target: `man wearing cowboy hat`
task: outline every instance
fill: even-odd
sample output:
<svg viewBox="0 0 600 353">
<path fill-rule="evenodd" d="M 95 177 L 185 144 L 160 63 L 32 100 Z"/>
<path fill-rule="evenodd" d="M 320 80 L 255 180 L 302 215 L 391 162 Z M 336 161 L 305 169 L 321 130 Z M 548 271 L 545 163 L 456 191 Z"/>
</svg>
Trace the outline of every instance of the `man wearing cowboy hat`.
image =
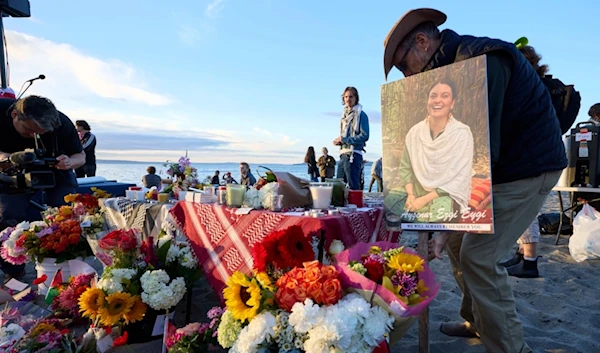
<svg viewBox="0 0 600 353">
<path fill-rule="evenodd" d="M 558 180 L 562 169 L 568 166 L 558 121 L 548 91 L 532 67 L 512 43 L 483 37 L 462 36 L 449 29 L 440 32 L 438 27 L 446 21 L 446 15 L 434 9 L 418 9 L 409 11 L 394 25 L 384 42 L 384 70 L 385 78 L 394 67 L 409 76 L 481 55 L 487 54 L 488 103 L 493 190 L 494 234 L 488 235 L 445 233 L 434 238 L 434 253 L 439 258 L 444 245 L 449 255 L 455 277 L 463 293 L 461 315 L 465 321 L 461 323 L 444 323 L 441 328 L 444 333 L 457 336 L 479 336 L 488 352 L 532 352 L 524 341 L 522 327 L 516 312 L 516 306 L 505 268 L 497 266 L 540 210 L 546 197 Z"/>
</svg>

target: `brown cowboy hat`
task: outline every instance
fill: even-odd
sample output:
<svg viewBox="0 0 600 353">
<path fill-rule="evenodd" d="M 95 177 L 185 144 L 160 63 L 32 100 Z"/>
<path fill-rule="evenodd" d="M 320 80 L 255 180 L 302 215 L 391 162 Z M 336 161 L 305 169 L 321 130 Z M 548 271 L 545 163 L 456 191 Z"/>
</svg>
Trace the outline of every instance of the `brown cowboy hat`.
<svg viewBox="0 0 600 353">
<path fill-rule="evenodd" d="M 437 26 L 439 26 L 445 22 L 447 18 L 445 14 L 437 10 L 428 8 L 421 8 L 419 9 L 410 10 L 404 14 L 392 28 L 384 41 L 384 71 L 386 80 L 389 73 L 394 65 L 393 61 L 396 50 L 407 34 L 411 31 L 418 25 L 424 22 L 431 21 Z"/>
</svg>

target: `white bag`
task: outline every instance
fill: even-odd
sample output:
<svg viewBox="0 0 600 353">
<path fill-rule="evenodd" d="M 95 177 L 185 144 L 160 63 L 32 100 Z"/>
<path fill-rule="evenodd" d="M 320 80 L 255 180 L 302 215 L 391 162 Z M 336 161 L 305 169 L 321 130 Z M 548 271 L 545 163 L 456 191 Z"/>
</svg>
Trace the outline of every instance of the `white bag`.
<svg viewBox="0 0 600 353">
<path fill-rule="evenodd" d="M 569 243 L 569 250 L 571 255 L 575 261 L 580 262 L 589 259 L 600 258 L 600 213 L 588 204 L 585 204 L 581 210 L 574 219 L 573 224 L 573 234 L 570 238 Z"/>
</svg>

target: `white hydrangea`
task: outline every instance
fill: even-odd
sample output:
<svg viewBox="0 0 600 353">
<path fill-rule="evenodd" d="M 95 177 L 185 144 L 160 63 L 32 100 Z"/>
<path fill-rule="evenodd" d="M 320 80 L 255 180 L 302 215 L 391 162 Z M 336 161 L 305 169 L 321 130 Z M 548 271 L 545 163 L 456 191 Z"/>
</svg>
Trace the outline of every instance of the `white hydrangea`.
<svg viewBox="0 0 600 353">
<path fill-rule="evenodd" d="M 180 249 L 178 245 L 171 243 L 171 244 L 167 253 L 166 258 L 166 263 L 169 264 L 177 261 L 180 255 Z"/>
<path fill-rule="evenodd" d="M 176 278 L 171 281 L 167 273 L 163 270 L 157 270 L 153 271 L 148 271 L 143 274 L 140 280 L 143 291 L 141 297 L 143 302 L 156 310 L 166 310 L 172 308 L 180 302 L 186 291 L 186 286 L 183 277 Z"/>
<path fill-rule="evenodd" d="M 97 287 L 103 290 L 109 294 L 120 292 L 124 291 L 124 284 L 128 284 L 131 279 L 137 274 L 137 270 L 133 269 L 124 268 L 120 269 L 113 269 L 109 272 L 102 276 L 102 277 L 98 282 Z"/>
<path fill-rule="evenodd" d="M 235 319 L 230 310 L 226 310 L 221 317 L 221 321 L 218 327 L 218 334 L 217 338 L 220 345 L 224 348 L 229 348 L 233 346 L 237 340 L 242 329 L 242 324 L 239 320 Z"/>
<path fill-rule="evenodd" d="M 258 353 L 264 350 L 268 345 L 272 343 L 275 335 L 276 318 L 271 312 L 267 311 L 261 313 L 251 320 L 249 324 L 241 330 L 237 340 L 230 351 L 242 353 Z"/>
<path fill-rule="evenodd" d="M 180 249 L 179 254 L 179 262 L 182 266 L 191 269 L 197 268 L 198 262 L 195 256 L 192 252 L 189 246 L 186 245 L 186 246 Z"/>
</svg>

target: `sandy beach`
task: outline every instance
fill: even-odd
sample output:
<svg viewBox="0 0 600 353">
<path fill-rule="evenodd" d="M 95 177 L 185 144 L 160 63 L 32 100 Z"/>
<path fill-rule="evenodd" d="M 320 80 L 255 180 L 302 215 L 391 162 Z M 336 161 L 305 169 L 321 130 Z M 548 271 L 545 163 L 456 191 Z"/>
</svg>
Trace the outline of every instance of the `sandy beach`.
<svg viewBox="0 0 600 353">
<path fill-rule="evenodd" d="M 588 353 L 600 351 L 600 342 L 597 337 L 600 327 L 600 297 L 597 284 L 600 279 L 600 260 L 587 261 L 577 264 L 568 253 L 568 236 L 563 236 L 558 246 L 554 245 L 555 235 L 543 235 L 537 251 L 541 257 L 538 261 L 541 278 L 527 279 L 510 278 L 517 304 L 517 308 L 523 324 L 526 341 L 535 352 L 568 353 L 575 352 Z M 432 353 L 485 352 L 479 339 L 452 338 L 444 335 L 438 330 L 441 322 L 460 320 L 458 312 L 461 298 L 461 294 L 451 274 L 449 260 L 445 258 L 431 262 L 431 266 L 442 286 L 437 298 L 430 307 L 430 341 Z M 206 281 L 201 280 L 194 288 L 191 321 L 204 321 L 206 311 L 219 302 Z M 392 353 L 418 353 L 418 323 L 415 323 L 405 337 L 392 348 Z M 146 353 L 161 352 L 161 340 L 119 348 L 117 352 L 142 352 Z M 541 213 L 558 212 L 558 196 L 553 192 L 547 201 Z M 185 325 L 185 298 L 179 305 L 174 320 L 177 327 Z M 407 245 L 416 243 L 416 236 L 405 233 L 402 242 Z M 33 266 L 29 265 L 26 280 L 33 280 L 35 275 Z"/>
</svg>

